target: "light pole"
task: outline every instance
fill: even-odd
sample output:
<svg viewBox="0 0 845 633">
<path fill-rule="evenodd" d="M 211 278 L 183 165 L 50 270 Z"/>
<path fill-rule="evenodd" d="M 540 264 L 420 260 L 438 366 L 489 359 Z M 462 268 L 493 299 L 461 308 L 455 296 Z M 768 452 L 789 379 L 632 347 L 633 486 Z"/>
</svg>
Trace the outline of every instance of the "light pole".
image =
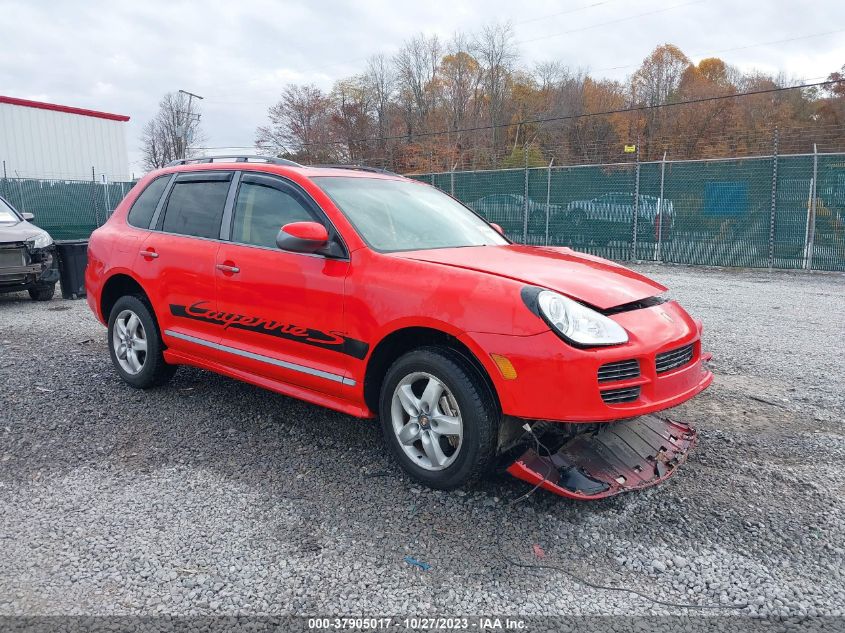
<svg viewBox="0 0 845 633">
<path fill-rule="evenodd" d="M 192 100 L 195 98 L 202 100 L 202 96 L 181 89 L 177 92 L 188 96 L 187 111 L 180 114 L 186 114 L 186 119 L 181 131 L 181 144 L 180 151 L 182 160 L 187 158 L 188 135 L 189 127 L 194 120 L 199 121 L 201 116 L 200 114 L 195 115 L 191 112 Z"/>
</svg>

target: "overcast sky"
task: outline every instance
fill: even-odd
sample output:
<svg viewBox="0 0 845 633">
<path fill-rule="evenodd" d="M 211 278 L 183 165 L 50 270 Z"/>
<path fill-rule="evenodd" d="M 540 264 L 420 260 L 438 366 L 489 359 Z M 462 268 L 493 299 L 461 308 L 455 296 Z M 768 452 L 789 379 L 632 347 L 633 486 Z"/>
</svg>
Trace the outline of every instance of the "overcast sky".
<svg viewBox="0 0 845 633">
<path fill-rule="evenodd" d="M 385 0 L 271 2 L 266 0 L 181 2 L 177 0 L 133 2 L 43 2 L 0 0 L 0 94 L 131 115 L 127 136 L 132 170 L 139 174 L 138 151 L 140 129 L 154 111 L 161 94 L 182 88 L 202 95 L 203 125 L 209 147 L 252 145 L 256 126 L 265 122 L 267 108 L 275 102 L 281 86 L 288 82 L 312 82 L 328 89 L 336 79 L 360 72 L 370 54 L 395 52 L 403 40 L 421 31 L 447 39 L 457 30 L 472 31 L 487 22 L 512 20 L 523 64 L 554 59 L 608 78 L 624 79 L 658 43 L 676 43 L 693 61 L 716 54 L 744 70 L 757 69 L 809 80 L 824 77 L 845 64 L 845 3 L 841 0 L 636 0 L 541 0 L 516 2 L 512 0 L 431 0 L 403 3 Z"/>
</svg>

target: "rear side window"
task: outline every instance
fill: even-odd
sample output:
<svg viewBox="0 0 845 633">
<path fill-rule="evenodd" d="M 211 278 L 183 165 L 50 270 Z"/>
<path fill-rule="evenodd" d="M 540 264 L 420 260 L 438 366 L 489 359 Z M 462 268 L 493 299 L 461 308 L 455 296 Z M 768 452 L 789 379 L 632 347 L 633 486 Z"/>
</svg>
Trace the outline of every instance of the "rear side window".
<svg viewBox="0 0 845 633">
<path fill-rule="evenodd" d="M 276 248 L 275 240 L 280 228 L 288 223 L 315 220 L 298 196 L 284 190 L 256 182 L 249 182 L 246 176 L 239 188 L 233 221 L 232 241 L 245 244 Z"/>
<path fill-rule="evenodd" d="M 163 231 L 196 237 L 219 238 L 220 226 L 230 182 L 226 180 L 207 181 L 177 180 L 169 196 L 164 214 Z"/>
<path fill-rule="evenodd" d="M 133 204 L 129 212 L 127 220 L 129 224 L 137 228 L 148 229 L 156 208 L 169 180 L 170 175 L 165 175 L 157 178 L 150 183 L 142 192 Z"/>
</svg>

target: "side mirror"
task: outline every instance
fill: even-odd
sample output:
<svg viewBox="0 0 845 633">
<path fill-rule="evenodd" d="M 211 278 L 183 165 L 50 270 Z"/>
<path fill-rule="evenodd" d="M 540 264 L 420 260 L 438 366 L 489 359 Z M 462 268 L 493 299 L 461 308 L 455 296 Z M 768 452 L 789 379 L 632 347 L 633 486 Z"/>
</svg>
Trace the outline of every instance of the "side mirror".
<svg viewBox="0 0 845 633">
<path fill-rule="evenodd" d="M 22 216 L 24 221 L 31 221 L 35 218 L 34 214 L 27 212 L 22 212 Z"/>
<path fill-rule="evenodd" d="M 327 246 L 329 239 L 327 229 L 322 224 L 315 222 L 297 222 L 284 225 L 277 234 L 276 241 L 277 246 L 282 250 L 299 253 L 312 254 Z"/>
<path fill-rule="evenodd" d="M 504 230 L 503 229 L 499 224 L 495 223 L 490 223 L 490 226 L 500 234 L 504 236 L 505 234 Z"/>
</svg>

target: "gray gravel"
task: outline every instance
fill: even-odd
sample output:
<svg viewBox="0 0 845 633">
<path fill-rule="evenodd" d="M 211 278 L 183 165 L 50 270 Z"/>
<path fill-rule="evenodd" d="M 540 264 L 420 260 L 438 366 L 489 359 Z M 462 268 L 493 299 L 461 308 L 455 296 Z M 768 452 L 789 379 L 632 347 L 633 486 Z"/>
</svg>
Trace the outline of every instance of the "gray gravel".
<svg viewBox="0 0 845 633">
<path fill-rule="evenodd" d="M 142 393 L 123 384 L 111 369 L 104 332 L 83 301 L 30 302 L 23 294 L 0 297 L 0 615 L 63 614 L 468 614 L 648 614 L 697 612 L 658 605 L 635 595 L 589 588 L 560 570 L 515 566 L 512 562 L 557 565 L 595 583 L 632 587 L 664 601 L 743 606 L 741 613 L 792 615 L 845 615 L 845 442 L 843 435 L 845 368 L 842 352 L 845 329 L 845 276 L 644 267 L 705 324 L 705 344 L 714 354 L 715 386 L 673 413 L 701 430 L 701 443 L 679 475 L 658 488 L 598 502 L 579 503 L 538 492 L 514 508 L 507 504 L 529 488 L 505 476 L 495 476 L 462 492 L 433 492 L 411 483 L 387 458 L 376 426 L 198 370 L 182 367 L 170 386 Z M 426 572 L 403 561 L 407 555 L 431 565 Z M 534 543 L 546 552 L 542 561 L 534 555 Z"/>
</svg>

